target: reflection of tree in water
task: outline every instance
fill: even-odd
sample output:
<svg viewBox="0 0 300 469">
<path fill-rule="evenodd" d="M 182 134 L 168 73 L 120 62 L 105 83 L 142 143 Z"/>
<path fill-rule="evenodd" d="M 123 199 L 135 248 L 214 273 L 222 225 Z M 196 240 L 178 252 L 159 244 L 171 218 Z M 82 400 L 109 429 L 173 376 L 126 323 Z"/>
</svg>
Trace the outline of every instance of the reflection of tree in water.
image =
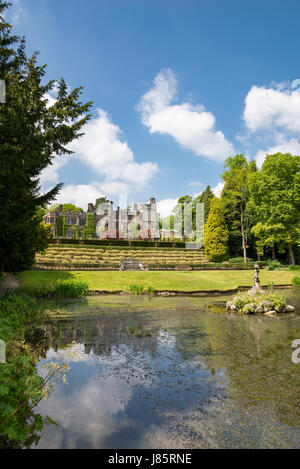
<svg viewBox="0 0 300 469">
<path fill-rule="evenodd" d="M 219 368 L 225 368 L 229 379 L 229 386 L 233 397 L 237 404 L 256 410 L 275 413 L 281 422 L 292 427 L 300 427 L 300 384 L 299 367 L 292 363 L 291 356 L 291 342 L 300 335 L 300 330 L 295 328 L 296 322 L 292 318 L 278 319 L 261 318 L 257 317 L 216 316 L 208 313 L 205 317 L 206 329 L 213 354 L 211 358 Z"/>
</svg>

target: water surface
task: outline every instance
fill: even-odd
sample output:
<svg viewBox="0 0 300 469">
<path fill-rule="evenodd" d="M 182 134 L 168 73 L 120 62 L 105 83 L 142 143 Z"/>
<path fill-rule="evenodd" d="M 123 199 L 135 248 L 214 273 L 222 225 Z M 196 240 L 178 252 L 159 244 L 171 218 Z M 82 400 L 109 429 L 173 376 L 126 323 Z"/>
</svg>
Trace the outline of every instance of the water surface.
<svg viewBox="0 0 300 469">
<path fill-rule="evenodd" d="M 228 315 L 224 307 L 226 298 L 159 298 L 110 296 L 93 298 L 79 302 L 72 301 L 62 304 L 50 303 L 51 319 L 46 326 L 47 344 L 41 366 L 45 360 L 55 360 L 62 349 L 74 341 L 79 349 L 80 362 L 72 362 L 68 377 L 69 385 L 59 382 L 47 401 L 40 402 L 38 411 L 53 418 L 60 426 L 49 425 L 38 443 L 38 448 L 283 448 L 300 448 L 300 365 L 292 362 L 292 341 L 300 338 L 300 293 L 288 291 L 290 303 L 297 306 L 296 314 L 282 315 L 276 317 Z"/>
</svg>

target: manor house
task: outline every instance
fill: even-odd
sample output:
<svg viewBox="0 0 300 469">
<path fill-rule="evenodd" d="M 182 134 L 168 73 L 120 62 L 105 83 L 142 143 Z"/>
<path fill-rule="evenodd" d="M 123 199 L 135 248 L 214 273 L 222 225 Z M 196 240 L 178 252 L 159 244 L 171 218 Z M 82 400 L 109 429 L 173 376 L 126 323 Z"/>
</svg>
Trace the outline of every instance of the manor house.
<svg viewBox="0 0 300 469">
<path fill-rule="evenodd" d="M 62 204 L 54 211 L 50 211 L 45 215 L 44 220 L 46 224 L 50 224 L 52 233 L 55 238 L 62 237 L 77 239 L 95 238 L 102 239 L 159 239 L 160 236 L 158 222 L 157 206 L 155 198 L 150 198 L 149 203 L 143 204 L 134 204 L 126 209 L 114 208 L 112 201 L 102 202 L 99 198 L 95 204 L 89 202 L 87 212 L 68 211 L 64 212 Z"/>
</svg>

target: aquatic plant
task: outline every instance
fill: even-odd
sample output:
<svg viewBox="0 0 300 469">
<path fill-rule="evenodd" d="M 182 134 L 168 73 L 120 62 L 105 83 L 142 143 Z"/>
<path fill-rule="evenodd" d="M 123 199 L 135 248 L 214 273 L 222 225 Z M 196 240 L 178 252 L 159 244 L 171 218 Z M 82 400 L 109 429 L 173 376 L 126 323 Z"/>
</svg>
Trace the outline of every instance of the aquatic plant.
<svg viewBox="0 0 300 469">
<path fill-rule="evenodd" d="M 123 289 L 125 294 L 133 295 L 137 295 L 135 296 L 147 294 L 148 295 L 153 295 L 155 292 L 154 288 L 150 286 L 146 287 L 142 285 L 132 284 Z"/>
<path fill-rule="evenodd" d="M 54 293 L 57 298 L 73 298 L 85 296 L 88 293 L 89 287 L 88 283 L 86 282 L 74 279 L 66 280 L 57 280 L 54 286 Z"/>
<path fill-rule="evenodd" d="M 23 293 L 37 298 L 46 297 L 55 297 L 59 299 L 66 298 L 78 298 L 84 296 L 88 293 L 89 287 L 87 282 L 75 279 L 59 279 L 55 282 L 49 283 L 28 284 L 24 286 L 19 289 L 19 293 Z"/>
</svg>

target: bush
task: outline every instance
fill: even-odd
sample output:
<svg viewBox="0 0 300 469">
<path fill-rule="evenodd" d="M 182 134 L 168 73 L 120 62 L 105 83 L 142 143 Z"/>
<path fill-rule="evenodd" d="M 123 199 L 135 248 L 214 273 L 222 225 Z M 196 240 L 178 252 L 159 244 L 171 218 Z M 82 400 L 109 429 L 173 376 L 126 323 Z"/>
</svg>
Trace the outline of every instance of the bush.
<svg viewBox="0 0 300 469">
<path fill-rule="evenodd" d="M 268 266 L 268 270 L 271 271 L 277 270 L 281 268 L 282 268 L 282 264 L 277 260 L 273 260 L 275 261 L 271 261 Z"/>
<path fill-rule="evenodd" d="M 238 263 L 244 263 L 244 258 L 242 257 L 233 257 L 235 258 L 230 258 L 228 262 L 233 264 Z M 254 262 L 254 260 L 250 258 L 247 258 L 247 262 Z"/>
<path fill-rule="evenodd" d="M 221 262 L 227 260 L 228 256 L 228 246 L 229 232 L 221 208 L 221 203 L 219 199 L 214 196 L 211 202 L 210 213 L 205 227 L 204 242 L 204 246 L 207 257 L 211 262 Z"/>
<path fill-rule="evenodd" d="M 284 295 L 276 294 L 272 292 L 256 296 L 246 293 L 241 293 L 235 296 L 232 302 L 227 302 L 227 307 L 228 309 L 240 311 L 248 314 L 257 312 L 260 313 L 266 312 L 272 310 L 279 312 L 284 312 L 286 307 L 286 299 Z"/>
<path fill-rule="evenodd" d="M 300 265 L 290 265 L 289 267 L 289 271 L 299 271 L 300 269 Z"/>
<path fill-rule="evenodd" d="M 293 286 L 296 287 L 300 287 L 300 277 L 294 277 L 292 281 Z"/>
<path fill-rule="evenodd" d="M 114 246 L 145 247 L 159 247 L 180 248 L 185 249 L 185 242 L 181 241 L 152 241 L 130 240 L 108 239 L 91 239 L 83 240 L 64 238 L 55 240 L 57 244 L 78 245 L 84 245 L 88 246 L 92 245 L 97 246 Z"/>
</svg>

